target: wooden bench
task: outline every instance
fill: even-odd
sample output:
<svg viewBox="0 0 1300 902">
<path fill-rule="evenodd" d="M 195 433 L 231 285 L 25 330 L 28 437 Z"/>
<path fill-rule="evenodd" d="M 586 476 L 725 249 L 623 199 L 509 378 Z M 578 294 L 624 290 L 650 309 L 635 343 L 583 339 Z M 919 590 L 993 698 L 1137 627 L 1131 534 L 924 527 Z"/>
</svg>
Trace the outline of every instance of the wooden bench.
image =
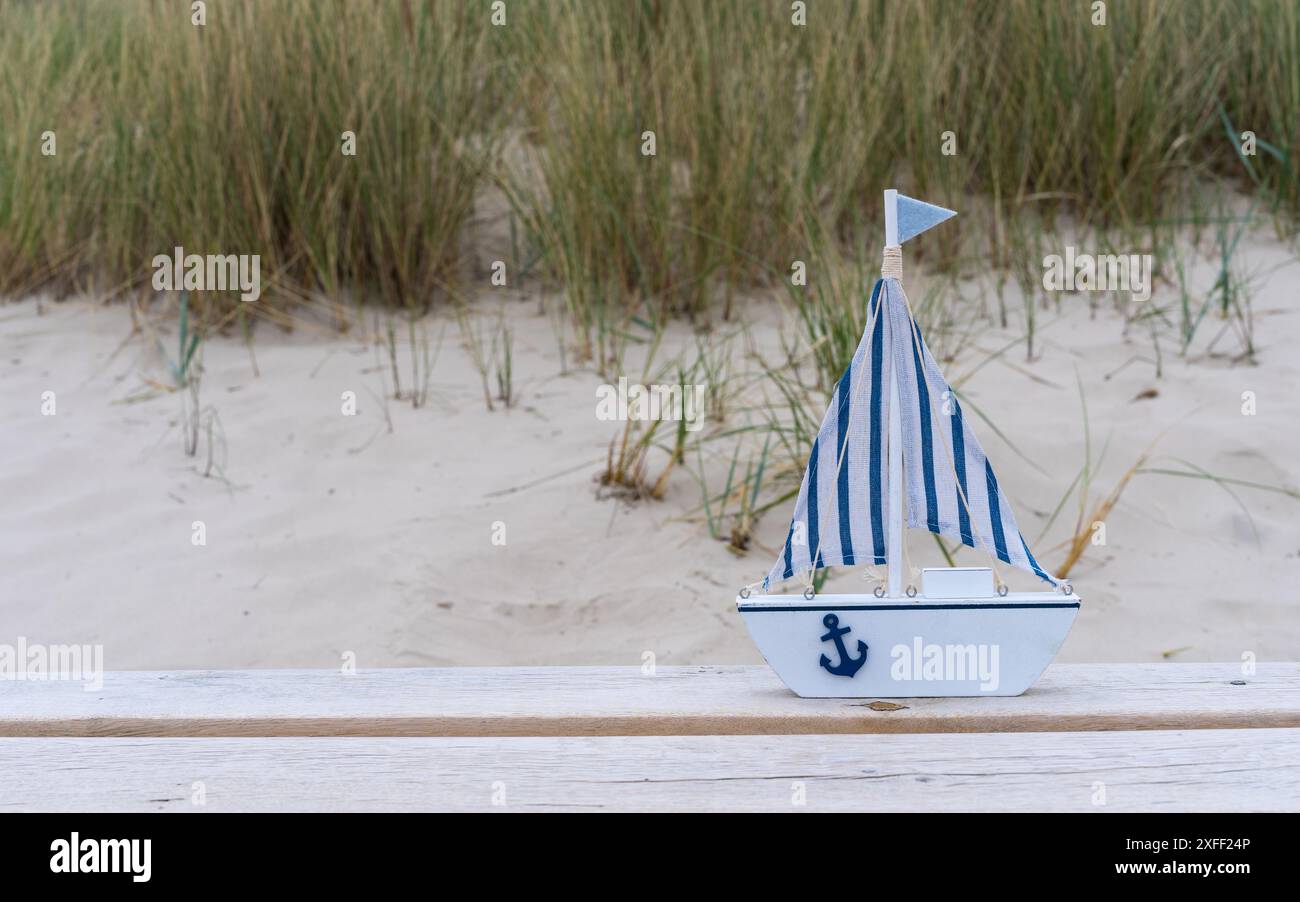
<svg viewBox="0 0 1300 902">
<path fill-rule="evenodd" d="M 110 672 L 97 692 L 63 681 L 0 683 L 0 810 L 774 810 L 1300 810 L 1300 664 L 1277 663 L 1244 677 L 1238 665 L 1057 665 L 1029 693 L 1015 699 L 805 700 L 791 695 L 765 666 L 660 667 L 652 675 L 635 668 L 590 667 L 401 669 L 341 673 L 324 671 Z"/>
</svg>

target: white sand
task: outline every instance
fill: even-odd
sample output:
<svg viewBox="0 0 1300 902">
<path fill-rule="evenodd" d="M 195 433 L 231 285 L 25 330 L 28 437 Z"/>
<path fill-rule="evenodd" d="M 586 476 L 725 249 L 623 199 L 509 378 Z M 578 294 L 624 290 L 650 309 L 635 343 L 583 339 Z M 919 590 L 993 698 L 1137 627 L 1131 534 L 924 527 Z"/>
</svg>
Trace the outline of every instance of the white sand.
<svg viewBox="0 0 1300 902">
<path fill-rule="evenodd" d="M 434 397 L 424 410 L 390 401 L 391 435 L 376 395 L 384 394 L 375 350 L 356 338 L 261 328 L 254 343 L 260 378 L 237 337 L 208 342 L 203 397 L 218 412 L 228 450 L 224 480 L 203 477 L 204 460 L 182 454 L 179 394 L 151 391 L 143 379 L 167 380 L 152 342 L 134 336 L 124 307 L 26 301 L 0 308 L 0 549 L 0 641 L 103 643 L 107 668 L 333 667 L 350 651 L 360 667 L 468 664 L 639 664 L 647 651 L 661 664 L 759 662 L 733 606 L 735 589 L 766 572 L 772 556 L 759 548 L 739 559 L 684 515 L 700 504 L 698 484 L 679 469 L 665 501 L 630 504 L 598 498 L 594 481 L 616 425 L 595 419 L 595 376 L 586 371 L 561 377 L 553 330 L 532 301 L 510 302 L 521 403 L 514 411 L 485 412 L 479 383 L 451 324 L 433 375 Z M 1151 342 L 1140 329 L 1125 339 L 1119 316 L 1105 308 L 1093 318 L 1079 295 L 1064 300 L 1065 317 L 1043 314 L 1041 358 L 1026 365 L 1022 348 L 980 370 L 964 390 L 1047 475 L 1027 467 L 985 424 L 975 422 L 1031 542 L 1081 463 L 1083 452 L 1075 369 L 1085 385 L 1096 452 L 1111 437 L 1094 501 L 1162 430 L 1159 465 L 1179 457 L 1218 475 L 1300 487 L 1300 314 L 1293 289 L 1300 271 L 1286 250 L 1261 235 L 1244 258 L 1250 269 L 1273 270 L 1255 294 L 1259 367 L 1210 358 L 1186 363 L 1168 346 L 1161 380 L 1149 362 Z M 1221 489 L 1202 481 L 1144 474 L 1135 478 L 1107 522 L 1107 545 L 1091 549 L 1072 575 L 1085 606 L 1060 658 L 1074 661 L 1234 660 L 1300 658 L 1300 502 L 1275 494 L 1237 488 L 1258 529 Z M 1049 567 L 1060 563 L 1073 506 L 1035 549 Z M 782 507 L 763 519 L 757 538 L 771 550 L 785 534 L 789 512 Z M 771 340 L 780 316 L 772 306 L 748 310 L 760 339 Z M 912 536 L 914 563 L 941 564 L 931 539 Z M 852 573 L 835 576 L 830 587 L 851 590 L 867 585 Z M 357 392 L 359 415 L 342 416 L 340 394 Z M 992 329 L 979 343 L 992 350 L 1015 336 Z M 57 416 L 40 415 L 44 391 L 57 392 Z M 1258 415 L 1243 417 L 1241 394 L 1256 391 Z M 190 543 L 195 520 L 206 524 L 207 546 Z M 491 544 L 493 522 L 506 523 L 507 545 Z M 1201 288 L 1214 280 L 1208 263 L 1194 273 Z M 1220 328 L 1207 320 L 1198 345 Z M 1131 400 L 1153 387 L 1157 398 Z"/>
</svg>

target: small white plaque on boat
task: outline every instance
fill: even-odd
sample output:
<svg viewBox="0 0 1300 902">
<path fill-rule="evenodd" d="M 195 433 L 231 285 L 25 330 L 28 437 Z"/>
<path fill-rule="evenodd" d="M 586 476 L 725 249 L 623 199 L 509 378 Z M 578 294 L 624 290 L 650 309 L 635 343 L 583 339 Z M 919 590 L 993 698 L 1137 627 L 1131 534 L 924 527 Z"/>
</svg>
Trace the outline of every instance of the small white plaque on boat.
<svg viewBox="0 0 1300 902">
<path fill-rule="evenodd" d="M 922 593 L 926 599 L 946 599 L 991 597 L 995 595 L 994 581 L 991 568 L 975 567 L 963 568 L 922 568 Z"/>
</svg>

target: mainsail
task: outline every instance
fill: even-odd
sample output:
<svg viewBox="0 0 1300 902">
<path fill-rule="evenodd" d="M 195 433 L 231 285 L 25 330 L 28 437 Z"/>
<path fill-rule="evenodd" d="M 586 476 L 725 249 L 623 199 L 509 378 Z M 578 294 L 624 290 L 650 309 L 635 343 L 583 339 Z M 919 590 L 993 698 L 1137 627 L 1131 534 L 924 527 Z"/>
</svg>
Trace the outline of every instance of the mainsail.
<svg viewBox="0 0 1300 902">
<path fill-rule="evenodd" d="M 897 378 L 906 491 L 904 501 L 906 525 L 953 539 L 1057 585 L 1058 581 L 1037 563 L 1019 529 L 1005 494 L 955 395 L 923 340 L 898 278 L 898 251 L 872 287 L 865 332 L 849 365 L 835 387 L 828 411 L 815 438 L 783 550 L 764 581 L 764 586 L 824 567 L 884 564 L 887 560 L 887 532 L 890 515 L 888 482 L 887 435 L 892 378 Z M 903 219 L 903 240 L 914 234 Z"/>
<path fill-rule="evenodd" d="M 883 315 L 882 279 L 876 281 L 869 304 L 867 326 L 850 364 L 837 384 L 828 410 L 814 441 L 783 551 L 763 584 L 766 589 L 772 580 L 785 580 L 797 573 L 834 565 L 884 564 L 886 560 L 886 527 L 888 516 L 886 437 L 891 349 L 887 317 Z"/>
</svg>

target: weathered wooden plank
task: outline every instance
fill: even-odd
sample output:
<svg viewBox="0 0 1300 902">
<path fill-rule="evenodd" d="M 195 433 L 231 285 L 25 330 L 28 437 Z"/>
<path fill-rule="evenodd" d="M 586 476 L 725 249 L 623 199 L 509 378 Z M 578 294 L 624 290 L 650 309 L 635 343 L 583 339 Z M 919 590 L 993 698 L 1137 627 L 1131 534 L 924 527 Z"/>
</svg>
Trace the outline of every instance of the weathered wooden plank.
<svg viewBox="0 0 1300 902">
<path fill-rule="evenodd" d="M 364 671 L 352 676 L 330 671 L 198 671 L 105 673 L 101 690 L 89 692 L 73 682 L 0 682 L 0 736 L 537 736 L 598 735 L 822 734 L 873 732 L 995 732 L 1274 727 L 1300 727 L 1300 664 L 1260 664 L 1256 674 L 1245 678 L 1233 664 L 1059 665 L 1022 697 L 894 700 L 904 708 L 877 711 L 869 700 L 801 699 L 788 692 L 767 667 L 661 667 L 651 676 L 636 668 L 582 667 L 402 669 Z"/>
<path fill-rule="evenodd" d="M 931 735 L 618 737 L 167 739 L 0 739 L 0 810 L 335 811 L 441 810 L 468 811 L 636 810 L 641 811 L 1047 811 L 1300 810 L 1300 731 L 1263 729 L 1244 734 L 1237 730 Z"/>
</svg>

